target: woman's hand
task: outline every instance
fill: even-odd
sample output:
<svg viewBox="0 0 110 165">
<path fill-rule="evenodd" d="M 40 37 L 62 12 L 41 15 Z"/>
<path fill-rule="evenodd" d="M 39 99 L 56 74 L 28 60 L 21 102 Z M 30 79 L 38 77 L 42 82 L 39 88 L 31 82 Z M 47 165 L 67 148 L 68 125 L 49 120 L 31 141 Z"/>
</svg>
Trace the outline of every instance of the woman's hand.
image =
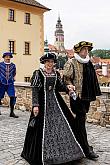
<svg viewBox="0 0 110 165">
<path fill-rule="evenodd" d="M 35 117 L 38 115 L 39 111 L 39 107 L 34 107 L 33 109 L 33 113 Z"/>
</svg>

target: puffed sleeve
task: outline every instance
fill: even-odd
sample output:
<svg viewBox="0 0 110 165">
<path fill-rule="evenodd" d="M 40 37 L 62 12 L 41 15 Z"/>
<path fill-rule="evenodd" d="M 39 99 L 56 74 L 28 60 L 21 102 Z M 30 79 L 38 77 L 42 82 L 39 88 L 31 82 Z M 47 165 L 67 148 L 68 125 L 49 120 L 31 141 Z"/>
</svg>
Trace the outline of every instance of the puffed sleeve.
<svg viewBox="0 0 110 165">
<path fill-rule="evenodd" d="M 75 74 L 74 71 L 74 67 L 71 61 L 67 61 L 64 66 L 63 75 L 63 79 L 66 85 L 68 85 L 73 84 L 74 74 Z"/>
<path fill-rule="evenodd" d="M 68 94 L 68 89 L 66 85 L 63 81 L 61 77 L 59 72 L 57 72 L 57 77 L 56 90 L 58 90 L 60 92 L 67 92 Z"/>
<path fill-rule="evenodd" d="M 31 80 L 32 94 L 32 107 L 40 106 L 39 105 L 39 91 L 41 87 L 41 83 L 39 75 L 39 71 L 37 70 L 36 69 L 33 73 Z"/>
</svg>

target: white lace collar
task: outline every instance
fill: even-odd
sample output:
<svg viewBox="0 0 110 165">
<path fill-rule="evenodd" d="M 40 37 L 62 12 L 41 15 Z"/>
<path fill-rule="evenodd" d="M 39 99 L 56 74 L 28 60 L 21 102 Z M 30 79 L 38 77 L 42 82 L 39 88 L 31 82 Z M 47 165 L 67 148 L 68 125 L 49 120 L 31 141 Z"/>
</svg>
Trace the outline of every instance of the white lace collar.
<svg viewBox="0 0 110 165">
<path fill-rule="evenodd" d="M 86 56 L 86 58 L 82 58 L 77 54 L 75 53 L 74 55 L 75 59 L 81 63 L 88 63 L 90 59 L 89 55 Z"/>
</svg>

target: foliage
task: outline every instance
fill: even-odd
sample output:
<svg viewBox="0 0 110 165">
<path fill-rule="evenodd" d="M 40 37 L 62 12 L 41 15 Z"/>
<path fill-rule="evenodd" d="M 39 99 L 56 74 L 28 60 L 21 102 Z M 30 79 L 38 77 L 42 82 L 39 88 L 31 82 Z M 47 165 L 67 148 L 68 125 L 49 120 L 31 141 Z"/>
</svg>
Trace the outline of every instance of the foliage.
<svg viewBox="0 0 110 165">
<path fill-rule="evenodd" d="M 59 69 L 63 69 L 65 63 L 68 59 L 67 60 L 67 56 L 63 57 L 64 56 L 58 56 L 57 61 L 56 68 Z"/>
<path fill-rule="evenodd" d="M 99 49 L 95 49 L 97 50 L 94 50 L 90 52 L 90 56 L 94 56 L 99 57 L 105 59 L 110 59 L 110 50 Z"/>
</svg>

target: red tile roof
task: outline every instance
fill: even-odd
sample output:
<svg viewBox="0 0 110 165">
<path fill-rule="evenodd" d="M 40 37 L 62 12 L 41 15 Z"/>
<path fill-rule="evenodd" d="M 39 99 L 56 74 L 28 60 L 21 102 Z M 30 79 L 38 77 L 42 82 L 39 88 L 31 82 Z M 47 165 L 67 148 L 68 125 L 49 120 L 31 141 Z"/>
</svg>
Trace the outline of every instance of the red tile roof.
<svg viewBox="0 0 110 165">
<path fill-rule="evenodd" d="M 92 58 L 91 56 L 91 62 L 94 63 L 99 63 L 100 61 L 100 57 L 93 56 Z"/>
<path fill-rule="evenodd" d="M 110 64 L 110 59 L 100 59 L 100 62 L 103 63 Z"/>
<path fill-rule="evenodd" d="M 71 58 L 74 56 L 74 52 L 73 49 L 68 50 L 70 49 L 65 49 L 65 50 L 60 52 L 60 53 L 64 53 L 67 54 L 68 57 Z M 59 52 L 55 46 L 54 45 L 48 44 L 49 49 L 50 51 Z"/>
<path fill-rule="evenodd" d="M 96 64 L 99 63 L 103 63 L 110 64 L 110 59 L 101 59 L 100 57 L 96 57 L 94 55 L 91 59 L 91 62 Z"/>
<path fill-rule="evenodd" d="M 71 58 L 74 56 L 74 53 L 73 49 L 68 50 L 70 49 L 66 49 L 67 55 L 70 59 Z"/>
<path fill-rule="evenodd" d="M 49 44 L 48 43 L 49 50 L 53 50 L 53 51 L 58 49 L 53 45 Z"/>
</svg>

